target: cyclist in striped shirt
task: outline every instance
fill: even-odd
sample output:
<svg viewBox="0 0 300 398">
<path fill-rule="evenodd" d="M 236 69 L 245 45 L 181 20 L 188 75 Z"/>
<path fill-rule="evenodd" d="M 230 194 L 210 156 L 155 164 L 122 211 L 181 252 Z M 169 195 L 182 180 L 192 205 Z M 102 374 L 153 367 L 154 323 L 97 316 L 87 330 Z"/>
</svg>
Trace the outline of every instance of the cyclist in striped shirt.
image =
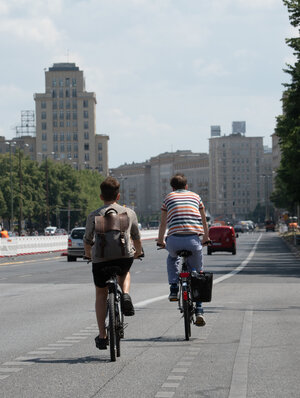
<svg viewBox="0 0 300 398">
<path fill-rule="evenodd" d="M 191 251 L 192 255 L 188 259 L 188 263 L 198 271 L 203 271 L 202 256 L 202 246 L 200 236 L 203 235 L 202 242 L 207 242 L 209 241 L 207 224 L 204 205 L 199 195 L 193 192 L 188 190 L 187 179 L 183 174 L 178 173 L 171 178 L 170 184 L 173 190 L 165 198 L 161 210 L 161 216 L 157 246 L 164 247 L 168 250 L 167 266 L 168 278 L 170 289 L 169 301 L 178 301 L 178 285 L 179 263 L 176 252 L 183 249 Z M 203 316 L 202 302 L 196 302 L 196 326 L 205 326 L 205 320 Z M 166 241 L 164 239 L 167 226 L 168 226 Z"/>
</svg>

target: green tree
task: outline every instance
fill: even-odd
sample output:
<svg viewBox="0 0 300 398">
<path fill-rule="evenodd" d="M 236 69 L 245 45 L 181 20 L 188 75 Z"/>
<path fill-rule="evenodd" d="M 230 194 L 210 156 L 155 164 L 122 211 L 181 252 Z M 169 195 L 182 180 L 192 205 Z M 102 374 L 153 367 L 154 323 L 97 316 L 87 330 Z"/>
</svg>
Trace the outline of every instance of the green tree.
<svg viewBox="0 0 300 398">
<path fill-rule="evenodd" d="M 296 59 L 295 65 L 288 64 L 285 72 L 289 74 L 291 79 L 290 83 L 284 83 L 285 90 L 282 99 L 283 114 L 277 117 L 277 123 L 275 131 L 279 138 L 279 142 L 282 156 L 280 165 L 277 171 L 275 190 L 271 198 L 277 207 L 282 207 L 286 208 L 292 204 L 292 206 L 300 202 L 300 37 L 286 39 L 286 43 L 293 49 L 293 53 Z M 300 23 L 300 4 L 299 0 L 282 0 L 288 10 L 291 25 L 299 29 Z"/>
</svg>

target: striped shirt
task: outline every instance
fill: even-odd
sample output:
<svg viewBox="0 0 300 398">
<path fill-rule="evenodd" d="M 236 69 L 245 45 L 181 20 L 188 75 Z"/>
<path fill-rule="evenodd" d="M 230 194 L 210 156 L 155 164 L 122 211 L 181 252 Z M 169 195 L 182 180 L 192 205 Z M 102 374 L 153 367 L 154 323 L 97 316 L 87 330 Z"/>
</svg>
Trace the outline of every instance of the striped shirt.
<svg viewBox="0 0 300 398">
<path fill-rule="evenodd" d="M 199 235 L 204 233 L 199 210 L 200 209 L 204 208 L 203 202 L 198 194 L 187 190 L 176 190 L 167 195 L 160 210 L 167 211 L 168 235 L 177 234 L 197 234 Z"/>
</svg>

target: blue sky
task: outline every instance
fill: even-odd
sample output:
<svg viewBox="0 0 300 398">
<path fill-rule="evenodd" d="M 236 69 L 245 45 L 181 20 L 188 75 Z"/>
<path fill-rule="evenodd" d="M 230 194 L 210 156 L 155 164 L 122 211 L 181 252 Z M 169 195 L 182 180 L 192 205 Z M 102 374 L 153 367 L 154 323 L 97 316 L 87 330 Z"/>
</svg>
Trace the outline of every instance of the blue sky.
<svg viewBox="0 0 300 398">
<path fill-rule="evenodd" d="M 4 0 L 0 0 L 0 47 L 1 51 L 0 76 L 0 134 L 10 138 L 14 137 L 14 127 L 20 123 L 21 110 L 34 109 L 33 93 L 44 91 L 44 68 L 49 68 L 54 62 L 75 62 L 84 72 L 87 90 L 97 92 L 97 134 L 109 134 L 109 167 L 115 167 L 123 163 L 139 162 L 163 152 L 189 148 L 195 152 L 207 152 L 211 125 L 221 125 L 222 134 L 230 134 L 232 121 L 246 120 L 248 136 L 264 136 L 264 144 L 271 146 L 271 138 L 276 122 L 276 118 L 281 112 L 282 83 L 287 82 L 290 77 L 282 71 L 286 62 L 293 63 L 292 50 L 285 44 L 285 38 L 297 35 L 288 20 L 288 13 L 281 0 Z"/>
</svg>

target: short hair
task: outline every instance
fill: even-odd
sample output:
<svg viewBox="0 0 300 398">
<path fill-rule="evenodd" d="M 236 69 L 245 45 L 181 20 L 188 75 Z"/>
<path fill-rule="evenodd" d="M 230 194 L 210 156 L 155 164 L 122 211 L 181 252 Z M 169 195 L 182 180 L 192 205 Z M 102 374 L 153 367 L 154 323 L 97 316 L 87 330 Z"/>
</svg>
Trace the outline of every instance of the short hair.
<svg viewBox="0 0 300 398">
<path fill-rule="evenodd" d="M 186 189 L 185 188 L 187 184 L 187 179 L 184 174 L 180 173 L 176 173 L 171 179 L 170 182 L 171 187 L 176 190 L 182 189 Z"/>
<path fill-rule="evenodd" d="M 100 185 L 101 194 L 103 198 L 105 201 L 109 201 L 116 200 L 117 197 L 119 192 L 120 184 L 116 178 L 112 177 L 107 177 Z"/>
</svg>

